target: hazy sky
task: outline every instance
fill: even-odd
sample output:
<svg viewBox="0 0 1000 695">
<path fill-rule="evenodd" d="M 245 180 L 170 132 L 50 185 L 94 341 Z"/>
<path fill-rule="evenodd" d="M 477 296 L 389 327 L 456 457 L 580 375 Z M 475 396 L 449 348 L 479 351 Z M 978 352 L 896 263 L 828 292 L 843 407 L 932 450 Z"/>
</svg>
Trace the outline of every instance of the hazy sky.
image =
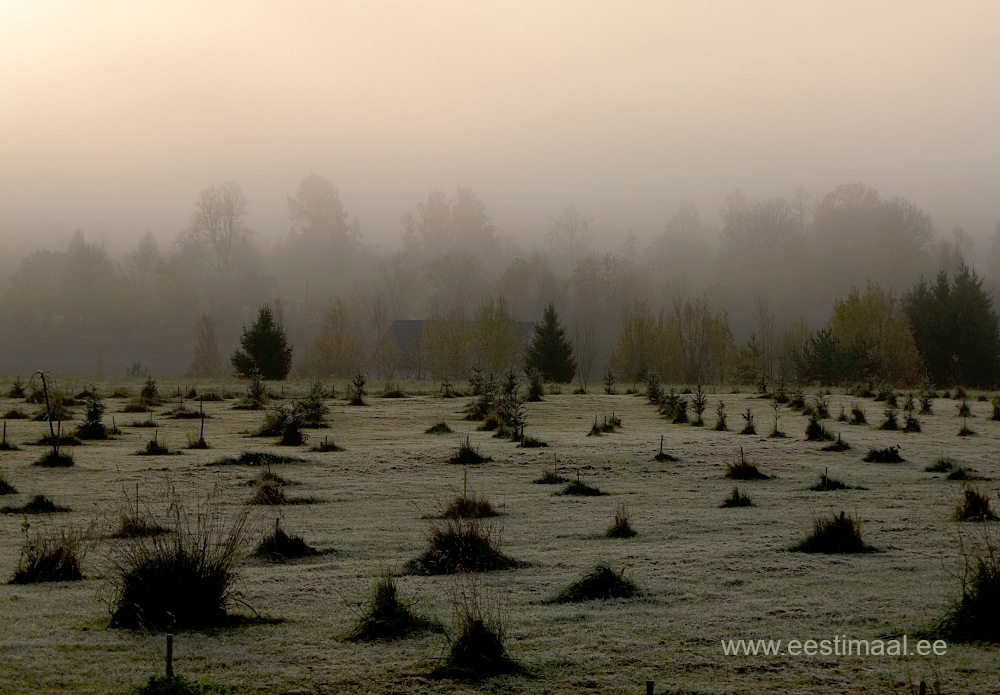
<svg viewBox="0 0 1000 695">
<path fill-rule="evenodd" d="M 134 243 L 147 228 L 166 241 L 186 226 L 198 191 L 211 183 L 236 179 L 251 201 L 250 226 L 263 238 L 274 238 L 288 229 L 286 197 L 310 171 L 332 179 L 366 240 L 394 244 L 401 229 L 399 218 L 432 190 L 473 186 L 502 231 L 517 236 L 539 231 L 570 202 L 593 218 L 597 230 L 651 232 L 662 226 L 683 198 L 693 200 L 712 221 L 725 194 L 736 187 L 757 196 L 788 195 L 796 184 L 821 193 L 842 182 L 866 182 L 887 196 L 902 195 L 932 214 L 943 233 L 960 223 L 973 233 L 990 232 L 1000 215 L 1000 1 L 790 1 L 456 2 L 191 2 L 0 0 L 0 253 L 20 251 L 22 239 L 62 245 L 76 227 L 117 249 Z"/>
</svg>

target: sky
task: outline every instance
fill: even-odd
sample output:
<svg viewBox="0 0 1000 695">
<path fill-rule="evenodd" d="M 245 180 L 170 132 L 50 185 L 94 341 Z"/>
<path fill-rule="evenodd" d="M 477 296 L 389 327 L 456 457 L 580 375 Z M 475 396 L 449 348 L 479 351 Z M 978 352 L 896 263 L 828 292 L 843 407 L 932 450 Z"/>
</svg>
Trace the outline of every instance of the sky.
<svg viewBox="0 0 1000 695">
<path fill-rule="evenodd" d="M 63 246 L 76 228 L 116 250 L 131 247 L 147 229 L 167 243 L 187 226 L 199 191 L 214 183 L 237 180 L 250 200 L 249 225 L 262 241 L 282 236 L 289 227 L 286 197 L 312 171 L 333 181 L 366 241 L 388 248 L 399 242 L 401 216 L 434 191 L 473 187 L 502 233 L 523 240 L 537 238 L 566 206 L 574 204 L 601 235 L 654 234 L 687 199 L 712 223 L 726 194 L 735 189 L 755 197 L 790 196 L 796 186 L 821 194 L 844 182 L 865 182 L 887 197 L 902 196 L 933 215 L 940 233 L 961 225 L 974 236 L 991 234 L 1000 216 L 1000 4 L 994 0 L 925 1 L 675 0 L 614 2 L 460 1 L 201 2 L 0 0 L 0 253 L 9 259 L 36 245 Z"/>
</svg>

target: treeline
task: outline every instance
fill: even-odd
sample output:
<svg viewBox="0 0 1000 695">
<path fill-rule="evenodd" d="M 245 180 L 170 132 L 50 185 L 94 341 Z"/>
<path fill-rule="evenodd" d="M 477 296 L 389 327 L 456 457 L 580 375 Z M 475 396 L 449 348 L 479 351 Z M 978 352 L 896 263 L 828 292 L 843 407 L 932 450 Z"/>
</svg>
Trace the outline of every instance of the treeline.
<svg viewBox="0 0 1000 695">
<path fill-rule="evenodd" d="M 376 378 L 391 379 L 418 374 L 464 378 L 471 366 L 524 363 L 511 344 L 524 345 L 526 332 L 552 302 L 579 364 L 575 378 L 596 380 L 609 369 L 630 381 L 654 369 L 668 381 L 699 382 L 779 380 L 842 382 L 866 378 L 995 381 L 986 365 L 994 354 L 981 337 L 992 319 L 989 290 L 1000 275 L 1000 253 L 987 253 L 985 285 L 964 263 L 972 248 L 964 232 L 940 239 L 929 216 L 907 200 L 887 200 L 867 186 L 849 183 L 823 195 L 753 200 L 736 193 L 725 198 L 717 224 L 706 223 L 696 208 L 685 204 L 649 239 L 598 227 L 572 205 L 540 225 L 529 247 L 498 230 L 475 191 L 434 192 L 402 216 L 400 245 L 388 251 L 366 243 L 360 222 L 349 215 L 331 181 L 310 174 L 288 195 L 289 227 L 268 244 L 244 223 L 251 205 L 235 182 L 209 186 L 194 201 L 190 225 L 167 246 L 147 233 L 128 251 L 116 257 L 79 231 L 65 249 L 32 252 L 0 285 L 0 368 L 11 373 L 44 366 L 61 372 L 116 374 L 139 361 L 161 375 L 205 371 L 205 335 L 210 333 L 219 354 L 229 354 L 261 305 L 270 304 L 294 347 L 293 375 L 348 376 L 361 367 Z M 982 323 L 970 343 L 938 344 L 937 337 L 961 331 L 969 311 Z M 859 328 L 852 317 L 878 308 L 899 325 Z M 391 327 L 397 319 L 423 320 L 407 337 Z M 890 349 L 887 336 L 909 333 L 912 348 Z M 929 324 L 930 307 L 947 307 Z"/>
</svg>

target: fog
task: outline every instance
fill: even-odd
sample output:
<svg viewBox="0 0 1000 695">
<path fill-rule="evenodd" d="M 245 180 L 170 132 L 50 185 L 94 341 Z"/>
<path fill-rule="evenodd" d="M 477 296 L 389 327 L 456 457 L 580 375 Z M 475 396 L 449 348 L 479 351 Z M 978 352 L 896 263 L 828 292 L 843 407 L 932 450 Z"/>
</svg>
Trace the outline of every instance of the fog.
<svg viewBox="0 0 1000 695">
<path fill-rule="evenodd" d="M 498 278 L 512 260 L 547 253 L 570 314 L 567 283 L 579 258 L 559 258 L 546 238 L 571 205 L 592 233 L 588 253 L 614 253 L 643 264 L 647 285 L 634 293 L 656 304 L 701 293 L 731 316 L 739 338 L 741 293 L 766 294 L 782 319 L 820 323 L 838 292 L 882 275 L 879 268 L 851 266 L 849 252 L 838 261 L 842 272 L 816 291 L 800 292 L 797 284 L 765 284 L 724 270 L 726 217 L 735 190 L 752 206 L 777 198 L 800 202 L 800 235 L 816 237 L 812 216 L 824 197 L 843 184 L 865 183 L 885 202 L 901 197 L 931 218 L 935 238 L 884 283 L 897 291 L 940 265 L 935 244 L 952 241 L 955 227 L 964 229 L 962 252 L 991 282 L 991 247 L 1000 213 L 1000 89 L 997 3 L 799 2 L 467 3 L 459 2 L 135 3 L 43 1 L 0 5 L 0 255 L 0 283 L 9 309 L 12 281 L 27 278 L 25 260 L 35 250 L 68 251 L 76 230 L 105 253 L 123 279 L 125 260 L 149 231 L 163 257 L 186 269 L 182 243 L 203 190 L 229 182 L 238 184 L 248 203 L 244 223 L 254 242 L 243 271 L 270 278 L 249 295 L 258 300 L 325 301 L 354 296 L 358 308 L 390 255 L 403 249 L 404 215 L 415 215 L 433 190 L 454 198 L 470 188 L 495 230 L 499 247 L 471 249 L 485 257 L 482 284 L 468 302 L 502 291 Z M 332 183 L 349 219 L 358 225 L 361 259 L 310 296 L 283 246 L 292 227 L 288 199 L 312 172 Z M 393 306 L 393 318 L 426 318 L 440 307 L 433 287 L 414 290 L 412 306 Z M 806 268 L 831 245 L 829 238 L 808 252 L 790 251 L 774 272 Z M 696 209 L 695 239 L 666 235 L 680 211 Z M 415 275 L 425 279 L 432 249 L 409 247 Z M 172 319 L 190 327 L 207 306 L 194 299 Z M 536 320 L 541 296 L 523 309 L 523 320 Z M 182 372 L 184 355 L 162 366 Z M 681 273 L 684 254 L 698 262 Z M 712 269 L 695 278 L 690 268 Z"/>
</svg>

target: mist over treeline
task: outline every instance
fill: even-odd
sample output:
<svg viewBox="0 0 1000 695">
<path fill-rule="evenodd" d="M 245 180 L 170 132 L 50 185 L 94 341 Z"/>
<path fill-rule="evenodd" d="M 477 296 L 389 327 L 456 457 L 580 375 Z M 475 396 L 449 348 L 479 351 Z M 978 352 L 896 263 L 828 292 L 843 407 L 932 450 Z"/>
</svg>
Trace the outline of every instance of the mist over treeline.
<svg viewBox="0 0 1000 695">
<path fill-rule="evenodd" d="M 768 198 L 752 198 L 733 191 L 710 211 L 683 202 L 653 235 L 610 234 L 589 219 L 585 205 L 569 205 L 553 218 L 538 221 L 539 235 L 526 242 L 497 227 L 476 190 L 434 191 L 401 213 L 398 244 L 369 245 L 363 226 L 330 180 L 312 173 L 287 193 L 288 224 L 278 237 L 246 227 L 250 202 L 236 181 L 207 185 L 192 203 L 189 227 L 168 242 L 143 234 L 123 253 L 110 253 L 90 231 L 77 231 L 65 247 L 33 250 L 0 279 L 0 372 L 20 375 L 39 369 L 84 376 L 117 376 L 139 363 L 155 375 L 174 376 L 204 372 L 206 360 L 195 355 L 208 339 L 218 347 L 211 372 L 232 373 L 228 357 L 262 305 L 271 304 L 294 349 L 292 376 L 343 377 L 361 369 L 380 379 L 456 377 L 468 366 L 483 366 L 484 348 L 447 334 L 448 325 L 460 333 L 499 312 L 521 326 L 539 320 L 552 302 L 568 337 L 587 360 L 587 378 L 595 382 L 611 366 L 624 378 L 640 378 L 658 359 L 664 376 L 687 380 L 721 381 L 737 378 L 740 351 L 764 342 L 792 341 L 796 352 L 836 319 L 836 309 L 851 299 L 879 298 L 902 305 L 922 280 L 960 277 L 972 260 L 973 241 L 962 229 L 941 230 L 917 204 L 903 198 L 885 198 L 866 184 L 848 183 L 814 196 L 800 190 Z M 695 370 L 670 367 L 684 361 L 664 347 L 660 358 L 628 362 L 625 334 L 646 320 L 667 336 L 670 324 L 696 319 L 724 324 L 728 356 Z M 991 294 L 1000 286 L 1000 224 L 971 277 Z M 427 339 L 418 354 L 407 354 L 398 320 Z M 445 368 L 432 352 L 435 339 L 461 358 Z M 780 349 L 772 346 L 770 360 L 777 365 Z M 673 328 L 681 343 L 691 333 Z M 916 363 L 907 373 L 908 378 L 925 368 Z"/>
</svg>

